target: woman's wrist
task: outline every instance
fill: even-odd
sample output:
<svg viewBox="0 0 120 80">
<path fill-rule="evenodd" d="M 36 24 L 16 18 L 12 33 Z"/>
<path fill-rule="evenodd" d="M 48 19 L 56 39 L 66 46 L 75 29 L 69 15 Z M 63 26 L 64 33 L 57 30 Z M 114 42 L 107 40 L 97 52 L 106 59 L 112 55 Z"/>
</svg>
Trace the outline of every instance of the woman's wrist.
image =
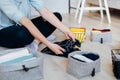
<svg viewBox="0 0 120 80">
<path fill-rule="evenodd" d="M 70 28 L 63 26 L 65 27 L 61 27 L 60 30 L 60 31 L 64 33 L 70 30 L 68 29 Z"/>
<path fill-rule="evenodd" d="M 48 48 L 52 43 L 50 41 L 47 40 L 42 43 L 45 44 Z"/>
</svg>

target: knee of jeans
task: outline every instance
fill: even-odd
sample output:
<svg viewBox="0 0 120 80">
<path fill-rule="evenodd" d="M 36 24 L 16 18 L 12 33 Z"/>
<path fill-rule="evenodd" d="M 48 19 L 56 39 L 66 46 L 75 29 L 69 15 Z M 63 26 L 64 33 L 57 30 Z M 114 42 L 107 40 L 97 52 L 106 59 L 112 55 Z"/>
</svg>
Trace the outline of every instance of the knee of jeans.
<svg viewBox="0 0 120 80">
<path fill-rule="evenodd" d="M 34 39 L 34 38 L 28 31 L 24 30 L 22 30 L 22 31 L 18 33 L 17 37 L 18 41 L 18 43 L 21 43 L 22 45 L 22 43 L 26 45 L 31 43 Z"/>
<path fill-rule="evenodd" d="M 62 15 L 60 13 L 56 12 L 54 14 L 61 22 L 62 20 Z"/>
</svg>

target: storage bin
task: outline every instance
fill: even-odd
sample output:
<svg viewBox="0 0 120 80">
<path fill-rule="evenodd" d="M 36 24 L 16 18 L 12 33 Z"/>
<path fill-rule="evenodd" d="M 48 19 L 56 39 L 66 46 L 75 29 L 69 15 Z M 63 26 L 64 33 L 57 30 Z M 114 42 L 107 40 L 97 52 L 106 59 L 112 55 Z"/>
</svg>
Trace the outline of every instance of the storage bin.
<svg viewBox="0 0 120 80">
<path fill-rule="evenodd" d="M 118 79 L 120 79 L 120 49 L 112 49 L 111 52 L 112 58 L 113 70 L 114 76 Z"/>
<path fill-rule="evenodd" d="M 67 72 L 72 75 L 79 79 L 83 77 L 92 75 L 93 77 L 95 74 L 95 73 L 100 71 L 100 59 L 99 55 L 92 52 L 80 51 L 76 51 L 71 53 L 70 52 L 68 59 L 68 63 Z M 94 62 L 89 62 L 89 63 L 78 60 L 73 58 L 72 56 L 74 56 L 76 54 L 82 55 L 85 54 L 91 54 L 92 53 L 95 58 L 93 61 Z"/>
<path fill-rule="evenodd" d="M 33 51 L 29 49 L 29 52 L 33 54 L 36 58 L 32 60 L 24 61 L 12 64 L 0 64 L 0 80 L 42 80 L 43 78 L 43 58 L 41 54 L 37 52 L 33 52 Z M 1 52 L 0 51 L 0 56 L 7 54 L 8 54 L 13 51 L 17 51 L 22 49 L 24 48 L 21 48 L 19 49 L 6 50 Z"/>
<path fill-rule="evenodd" d="M 112 41 L 112 33 L 110 29 L 92 29 L 91 34 L 91 38 L 92 42 L 96 42 L 105 43 L 111 43 Z"/>
<path fill-rule="evenodd" d="M 75 38 L 79 40 L 79 42 L 84 42 L 85 40 L 85 38 L 86 28 L 82 27 L 78 28 L 72 27 L 71 26 L 70 31 L 74 34 Z"/>
</svg>

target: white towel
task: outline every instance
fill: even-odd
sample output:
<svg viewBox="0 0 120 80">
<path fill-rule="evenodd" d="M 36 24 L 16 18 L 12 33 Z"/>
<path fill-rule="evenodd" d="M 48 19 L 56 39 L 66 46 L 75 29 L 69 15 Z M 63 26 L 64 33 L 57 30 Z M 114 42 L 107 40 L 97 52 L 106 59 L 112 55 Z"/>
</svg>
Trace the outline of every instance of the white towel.
<svg viewBox="0 0 120 80">
<path fill-rule="evenodd" d="M 28 49 L 25 48 L 25 49 L 20 50 L 11 52 L 2 56 L 0 56 L 0 63 L 1 63 L 11 60 L 24 56 L 30 55 Z"/>
<path fill-rule="evenodd" d="M 72 56 L 75 58 L 83 61 L 84 61 L 88 63 L 89 63 L 94 61 L 82 55 L 76 54 Z"/>
</svg>

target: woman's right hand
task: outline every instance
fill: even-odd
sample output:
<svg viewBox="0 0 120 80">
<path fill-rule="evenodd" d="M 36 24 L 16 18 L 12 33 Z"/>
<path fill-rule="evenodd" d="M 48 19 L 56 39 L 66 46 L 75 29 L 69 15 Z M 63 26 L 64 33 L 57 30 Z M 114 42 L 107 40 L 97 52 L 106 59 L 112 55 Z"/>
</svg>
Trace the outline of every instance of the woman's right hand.
<svg viewBox="0 0 120 80">
<path fill-rule="evenodd" d="M 52 50 L 56 55 L 60 54 L 64 54 L 63 53 L 65 50 L 63 48 L 56 44 L 52 43 L 51 42 L 48 46 L 48 48 Z"/>
</svg>

